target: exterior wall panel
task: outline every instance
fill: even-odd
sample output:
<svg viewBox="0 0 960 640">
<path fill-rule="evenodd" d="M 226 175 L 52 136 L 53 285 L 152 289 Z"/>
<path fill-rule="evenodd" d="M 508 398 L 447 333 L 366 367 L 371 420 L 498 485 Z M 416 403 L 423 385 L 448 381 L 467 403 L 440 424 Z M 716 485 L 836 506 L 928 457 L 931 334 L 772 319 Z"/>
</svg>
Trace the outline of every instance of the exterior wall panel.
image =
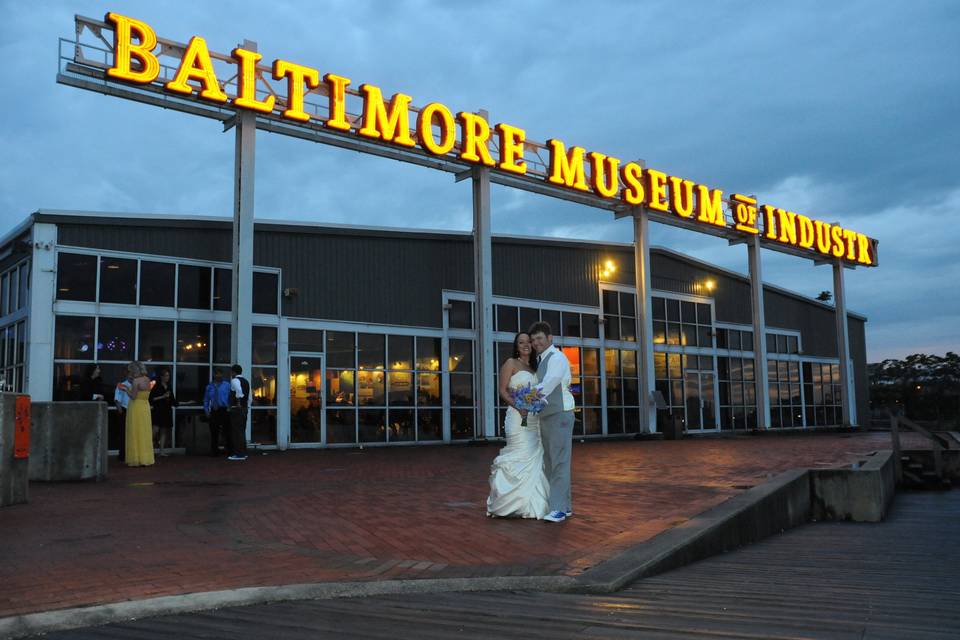
<svg viewBox="0 0 960 640">
<path fill-rule="evenodd" d="M 114 224 L 111 220 L 97 224 L 63 223 L 58 224 L 58 243 L 62 245 L 82 247 L 202 260 L 228 262 L 232 261 L 232 237 L 230 224 L 218 223 L 201 227 L 189 227 L 177 226 L 175 220 L 163 225 L 149 224 Z"/>
</svg>

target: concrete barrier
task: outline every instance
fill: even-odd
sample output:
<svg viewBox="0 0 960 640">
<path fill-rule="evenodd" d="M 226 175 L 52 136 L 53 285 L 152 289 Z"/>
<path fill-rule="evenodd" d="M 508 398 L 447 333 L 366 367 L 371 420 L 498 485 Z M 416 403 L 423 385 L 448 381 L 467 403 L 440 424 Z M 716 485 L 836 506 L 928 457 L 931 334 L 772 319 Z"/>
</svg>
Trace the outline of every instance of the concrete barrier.
<svg viewBox="0 0 960 640">
<path fill-rule="evenodd" d="M 29 479 L 33 481 L 53 481 L 104 480 L 107 474 L 107 405 L 103 402 L 35 402 L 32 406 L 32 428 L 30 452 Z"/>
<path fill-rule="evenodd" d="M 858 522 L 878 522 L 883 520 L 895 493 L 895 463 L 892 451 L 879 451 L 862 459 L 855 468 L 810 469 L 812 520 L 848 520 Z"/>
<path fill-rule="evenodd" d="M 14 453 L 16 402 L 18 397 L 29 397 L 22 394 L 2 393 L 0 397 L 0 507 L 24 503 L 28 502 L 28 469 L 29 461 L 25 458 L 15 458 Z"/>
</svg>

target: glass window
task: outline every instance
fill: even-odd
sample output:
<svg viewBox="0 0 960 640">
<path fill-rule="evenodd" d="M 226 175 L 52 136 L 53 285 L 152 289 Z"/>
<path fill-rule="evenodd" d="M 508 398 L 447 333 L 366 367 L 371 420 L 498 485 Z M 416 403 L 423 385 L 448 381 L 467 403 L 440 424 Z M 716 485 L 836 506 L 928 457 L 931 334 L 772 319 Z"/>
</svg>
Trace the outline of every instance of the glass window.
<svg viewBox="0 0 960 640">
<path fill-rule="evenodd" d="M 368 369 L 373 370 L 378 369 L 383 370 L 385 366 L 385 336 L 378 334 L 367 334 L 361 333 L 357 335 L 358 353 L 358 365 L 360 369 Z"/>
<path fill-rule="evenodd" d="M 469 374 L 450 374 L 450 400 L 452 406 L 462 406 L 471 407 L 474 405 L 473 398 L 473 375 Z"/>
<path fill-rule="evenodd" d="M 696 306 L 697 308 L 697 322 L 702 325 L 712 325 L 712 321 L 711 308 L 709 304 L 698 303 Z"/>
<path fill-rule="evenodd" d="M 783 335 L 777 335 L 776 340 L 777 338 L 777 353 L 787 353 L 787 336 Z"/>
<path fill-rule="evenodd" d="M 583 338 L 599 338 L 599 320 L 598 316 L 585 314 L 582 317 L 581 329 Z"/>
<path fill-rule="evenodd" d="M 389 420 L 388 439 L 392 442 L 399 442 L 414 441 L 416 438 L 416 427 L 415 412 L 411 409 L 391 409 L 389 412 Z"/>
<path fill-rule="evenodd" d="M 213 325 L 213 362 L 216 363 L 226 364 L 231 362 L 231 325 L 227 324 L 217 323 Z"/>
<path fill-rule="evenodd" d="M 632 376 L 633 377 L 637 376 L 637 352 L 628 350 L 623 350 L 620 352 L 621 356 L 621 364 L 623 376 L 628 377 Z"/>
<path fill-rule="evenodd" d="M 519 331 L 529 331 L 532 325 L 539 321 L 539 310 L 530 308 L 522 307 L 520 310 L 520 318 Z"/>
<path fill-rule="evenodd" d="M 605 315 L 619 315 L 619 308 L 618 293 L 614 290 L 604 289 L 602 292 L 602 310 Z"/>
<path fill-rule="evenodd" d="M 413 369 L 413 336 L 406 336 L 390 335 L 388 338 L 388 345 L 389 367 L 392 370 L 409 370 Z"/>
<path fill-rule="evenodd" d="M 666 323 L 661 321 L 653 321 L 653 344 L 664 344 L 666 341 Z"/>
<path fill-rule="evenodd" d="M 496 305 L 496 322 L 498 331 L 516 333 L 518 330 L 518 307 L 501 305 Z"/>
<path fill-rule="evenodd" d="M 327 410 L 327 442 L 331 444 L 352 443 L 356 442 L 356 411 L 351 409 L 339 409 Z"/>
<path fill-rule="evenodd" d="M 178 288 L 178 308 L 211 309 L 211 268 L 191 265 L 179 265 Z"/>
<path fill-rule="evenodd" d="M 359 442 L 386 442 L 387 438 L 386 431 L 386 411 L 381 409 L 376 410 L 362 410 L 358 412 L 359 438 Z"/>
<path fill-rule="evenodd" d="M 417 337 L 416 344 L 417 349 L 416 356 L 416 369 L 426 371 L 440 371 L 441 341 L 439 338 L 422 337 Z"/>
<path fill-rule="evenodd" d="M 451 410 L 450 414 L 451 432 L 451 438 L 456 440 L 472 439 L 474 431 L 474 410 Z"/>
<path fill-rule="evenodd" d="M 172 263 L 154 262 L 145 260 L 140 263 L 140 305 L 174 307 L 175 280 L 176 266 Z"/>
<path fill-rule="evenodd" d="M 278 312 L 278 298 L 279 274 L 273 273 L 259 272 L 255 271 L 252 275 L 253 291 L 252 309 L 254 313 L 276 315 Z"/>
<path fill-rule="evenodd" d="M 54 354 L 55 358 L 94 360 L 94 341 L 95 321 L 93 317 L 81 316 L 69 316 L 57 315 L 55 326 L 55 335 Z"/>
<path fill-rule="evenodd" d="M 681 301 L 681 310 L 682 322 L 687 323 L 696 323 L 696 307 L 695 303 L 687 301 Z"/>
<path fill-rule="evenodd" d="M 128 304 L 136 304 L 137 300 L 136 290 L 137 278 L 137 261 L 132 259 L 113 258 L 104 256 L 100 260 L 100 302 Z"/>
<path fill-rule="evenodd" d="M 449 327 L 456 328 L 462 328 L 469 329 L 473 327 L 473 306 L 470 301 L 456 300 L 450 300 L 451 307 L 449 311 L 448 319 Z"/>
<path fill-rule="evenodd" d="M 57 299 L 62 300 L 95 301 L 96 293 L 97 267 L 97 257 L 93 255 L 78 254 L 61 252 L 58 256 L 57 273 Z M 3 298 L 6 302 L 6 294 Z M 2 293 L 6 293 L 6 288 Z"/>
<path fill-rule="evenodd" d="M 276 406 L 276 368 L 272 367 L 253 367 L 251 373 L 250 379 L 252 404 L 255 406 Z"/>
<path fill-rule="evenodd" d="M 425 410 L 417 409 L 417 436 L 419 441 L 430 441 L 441 440 L 443 436 L 442 419 L 442 411 L 438 410 Z"/>
<path fill-rule="evenodd" d="M 563 332 L 564 328 L 561 319 L 561 313 L 558 311 L 541 309 L 541 317 L 542 321 L 546 322 L 550 325 L 553 335 L 565 335 Z"/>
<path fill-rule="evenodd" d="M 449 371 L 454 372 L 472 373 L 473 341 L 460 339 L 451 339 L 449 342 Z"/>
<path fill-rule="evenodd" d="M 16 305 L 18 298 L 18 280 L 15 269 L 9 273 L 9 287 L 8 298 L 5 302 L 8 313 L 13 313 L 16 309 Z"/>
<path fill-rule="evenodd" d="M 174 325 L 173 321 L 155 320 L 140 320 L 139 332 L 138 359 L 145 362 L 158 361 L 169 362 L 173 360 L 173 343 Z"/>
<path fill-rule="evenodd" d="M 288 333 L 289 347 L 290 352 L 304 351 L 305 352 L 324 352 L 323 330 L 293 329 L 289 329 Z"/>
<path fill-rule="evenodd" d="M 658 297 L 652 297 L 652 316 L 654 320 L 666 320 L 665 305 L 665 299 Z"/>
<path fill-rule="evenodd" d="M 326 366 L 329 368 L 351 368 L 355 367 L 355 342 L 354 333 L 344 332 L 326 331 Z"/>
<path fill-rule="evenodd" d="M 332 370 L 328 369 L 326 373 L 327 382 L 326 401 L 328 405 L 354 405 L 356 402 L 355 383 L 355 373 L 353 369 L 343 370 Z"/>
<path fill-rule="evenodd" d="M 99 321 L 98 343 L 97 344 L 98 360 L 122 360 L 129 361 L 133 359 L 135 337 L 135 320 L 101 317 Z"/>
<path fill-rule="evenodd" d="M 776 353 L 777 346 L 777 342 L 776 335 L 767 333 L 766 336 L 766 346 L 768 353 Z"/>
<path fill-rule="evenodd" d="M 386 403 L 385 390 L 385 373 L 381 370 L 362 370 L 357 373 L 357 393 L 359 404 L 369 406 L 384 406 Z"/>
<path fill-rule="evenodd" d="M 210 380 L 210 367 L 202 365 L 190 365 L 178 364 L 175 368 L 174 390 L 178 401 L 182 403 L 189 402 L 194 402 L 202 406 L 203 396 L 206 386 Z"/>
<path fill-rule="evenodd" d="M 636 317 L 636 297 L 634 294 L 623 292 L 619 292 L 620 311 L 620 315 L 627 317 Z"/>
<path fill-rule="evenodd" d="M 277 327 L 265 326 L 252 326 L 252 364 L 277 364 Z"/>
<path fill-rule="evenodd" d="M 605 330 L 605 338 L 609 340 L 620 340 L 620 331 L 619 318 L 616 316 L 606 316 L 604 324 Z"/>
<path fill-rule="evenodd" d="M 414 373 L 407 371 L 392 371 L 387 374 L 387 389 L 388 403 L 392 406 L 411 406 L 414 404 L 413 381 Z"/>
<path fill-rule="evenodd" d="M 582 363 L 583 375 L 594 376 L 599 376 L 599 350 L 592 348 L 582 348 L 582 355 L 583 358 Z"/>
<path fill-rule="evenodd" d="M 214 310 L 232 310 L 232 269 L 222 268 L 214 268 L 214 275 L 213 306 Z M 254 310 L 256 310 L 256 302 L 254 302 Z M 253 286 L 256 287 L 256 281 Z M 255 272 L 254 277 L 257 277 Z"/>
<path fill-rule="evenodd" d="M 576 338 L 581 336 L 581 321 L 580 314 L 576 313 L 562 312 L 561 316 L 562 330 L 562 335 L 564 336 Z"/>
<path fill-rule="evenodd" d="M 177 325 L 177 362 L 193 362 L 200 363 L 209 361 L 210 326 L 208 323 L 186 322 L 180 321 Z"/>
<path fill-rule="evenodd" d="M 417 404 L 420 406 L 441 406 L 441 377 L 439 374 L 427 373 L 419 373 L 417 376 Z"/>
<path fill-rule="evenodd" d="M 269 445 L 276 444 L 277 438 L 277 411 L 274 409 L 261 409 L 251 411 L 250 417 L 251 421 L 251 441 L 256 443 Z"/>
<path fill-rule="evenodd" d="M 26 307 L 27 301 L 27 295 L 30 287 L 29 283 L 30 263 L 25 263 L 20 266 L 19 271 L 19 289 L 18 309 Z"/>
<path fill-rule="evenodd" d="M 797 354 L 799 350 L 798 347 L 798 340 L 797 336 L 787 336 L 787 353 L 792 354 Z"/>
<path fill-rule="evenodd" d="M 0 316 L 4 316 L 8 315 L 9 311 L 7 307 L 8 292 L 9 286 L 9 276 L 5 272 L 0 278 Z"/>
</svg>

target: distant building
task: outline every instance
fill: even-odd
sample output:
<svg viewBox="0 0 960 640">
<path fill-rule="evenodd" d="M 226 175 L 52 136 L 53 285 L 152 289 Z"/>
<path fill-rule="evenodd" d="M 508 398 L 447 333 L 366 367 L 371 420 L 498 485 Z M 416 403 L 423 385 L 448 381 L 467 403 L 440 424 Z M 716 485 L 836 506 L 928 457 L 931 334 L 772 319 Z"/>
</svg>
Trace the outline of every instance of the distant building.
<svg viewBox="0 0 960 640">
<path fill-rule="evenodd" d="M 476 433 L 472 315 L 473 260 L 471 234 L 260 221 L 255 224 L 253 312 L 252 371 L 251 442 L 277 447 L 444 442 L 473 439 Z M 40 210 L 0 241 L 1 373 L 6 390 L 26 391 L 38 400 L 74 400 L 85 366 L 98 361 L 108 384 L 120 379 L 129 360 L 143 359 L 150 369 L 170 368 L 178 400 L 198 403 L 176 409 L 177 435 L 183 440 L 198 424 L 203 389 L 214 368 L 230 365 L 232 220 L 225 218 L 103 214 Z M 637 433 L 639 417 L 633 247 L 627 244 L 493 236 L 494 323 L 498 363 L 508 356 L 515 331 L 541 319 L 549 322 L 575 369 L 576 434 L 587 438 Z M 659 431 L 677 420 L 689 434 L 757 427 L 749 283 L 746 277 L 660 247 L 652 252 L 653 326 Z M 834 307 L 770 285 L 765 287 L 766 335 L 771 428 L 806 428 L 842 423 Z M 864 316 L 848 313 L 854 413 L 867 415 L 867 393 Z"/>
</svg>

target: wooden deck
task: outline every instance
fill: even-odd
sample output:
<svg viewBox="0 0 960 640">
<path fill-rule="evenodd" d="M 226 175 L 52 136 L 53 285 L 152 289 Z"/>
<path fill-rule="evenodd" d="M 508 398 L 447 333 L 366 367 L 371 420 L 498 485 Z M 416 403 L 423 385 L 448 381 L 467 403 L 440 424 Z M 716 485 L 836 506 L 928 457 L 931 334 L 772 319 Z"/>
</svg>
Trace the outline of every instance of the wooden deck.
<svg viewBox="0 0 960 640">
<path fill-rule="evenodd" d="M 525 593 L 437 594 L 274 604 L 157 618 L 82 630 L 47 634 L 48 638 L 94 639 L 215 638 L 238 640 L 269 638 L 323 639 L 386 638 L 746 638 L 955 639 L 960 637 L 960 491 L 898 494 L 890 519 L 881 524 L 821 523 L 809 525 L 765 542 L 642 581 L 612 596 Z"/>
</svg>

